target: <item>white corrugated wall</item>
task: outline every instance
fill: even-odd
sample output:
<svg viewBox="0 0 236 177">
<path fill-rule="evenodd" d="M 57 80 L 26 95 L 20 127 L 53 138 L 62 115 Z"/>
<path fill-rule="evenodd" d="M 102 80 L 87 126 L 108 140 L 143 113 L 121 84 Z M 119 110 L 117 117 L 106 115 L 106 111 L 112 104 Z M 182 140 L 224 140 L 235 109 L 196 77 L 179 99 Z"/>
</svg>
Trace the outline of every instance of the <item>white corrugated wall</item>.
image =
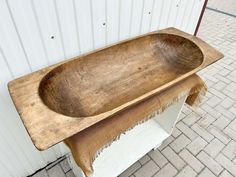
<svg viewBox="0 0 236 177">
<path fill-rule="evenodd" d="M 7 88 L 8 81 L 31 72 L 58 62 L 115 42 L 155 30 L 173 26 L 189 33 L 193 34 L 205 0 L 0 0 L 0 153 L 0 176 L 5 177 L 12 176 L 16 177 L 29 175 L 66 153 L 65 147 L 58 145 L 46 151 L 42 152 L 37 151 L 33 145 L 14 107 L 9 95 Z"/>
</svg>

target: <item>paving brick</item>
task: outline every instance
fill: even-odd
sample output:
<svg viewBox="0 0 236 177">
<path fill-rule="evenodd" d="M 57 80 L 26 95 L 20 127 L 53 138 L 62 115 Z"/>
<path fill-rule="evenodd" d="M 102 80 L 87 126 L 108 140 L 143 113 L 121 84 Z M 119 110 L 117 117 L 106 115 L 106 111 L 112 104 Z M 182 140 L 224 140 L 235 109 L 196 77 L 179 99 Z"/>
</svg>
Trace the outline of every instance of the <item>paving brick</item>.
<svg viewBox="0 0 236 177">
<path fill-rule="evenodd" d="M 49 176 L 50 177 L 66 177 L 66 176 L 59 164 L 58 164 L 54 166 L 48 170 L 47 171 L 47 172 Z"/>
<path fill-rule="evenodd" d="M 228 158 L 232 160 L 236 157 L 236 142 L 232 140 L 231 140 L 222 151 L 223 154 Z"/>
<path fill-rule="evenodd" d="M 197 174 L 191 167 L 187 166 L 179 172 L 176 176 L 177 177 L 195 177 Z"/>
<path fill-rule="evenodd" d="M 236 118 L 236 107 L 231 107 L 229 110 L 231 113 L 235 115 Z"/>
<path fill-rule="evenodd" d="M 235 73 L 232 73 L 235 71 L 232 72 L 226 77 L 230 80 L 232 80 L 230 81 L 236 83 L 236 77 L 235 79 L 236 75 Z M 236 62 L 235 65 L 233 66 L 236 66 Z"/>
<path fill-rule="evenodd" d="M 224 68 L 220 70 L 219 74 L 225 77 L 226 76 L 232 71 L 229 70 Z"/>
<path fill-rule="evenodd" d="M 162 145 L 157 148 L 161 151 L 162 150 L 171 143 L 174 139 L 171 135 L 170 137 L 169 137 L 165 140 L 162 142 L 164 143 L 160 144 Z"/>
<path fill-rule="evenodd" d="M 217 111 L 207 104 L 203 104 L 202 106 L 201 104 L 202 109 L 203 109 L 209 114 L 215 118 L 217 118 L 221 116 L 221 113 Z"/>
<path fill-rule="evenodd" d="M 206 128 L 216 120 L 216 118 L 215 118 L 209 114 L 204 115 L 197 123 L 201 126 L 201 127 Z"/>
<path fill-rule="evenodd" d="M 229 65 L 228 65 L 223 62 L 221 62 L 220 65 L 229 70 L 232 71 L 235 69 Z M 225 76 L 228 75 L 227 73 Z M 230 45 L 230 43 L 227 44 Z M 229 41 L 224 41 L 227 42 Z M 235 87 L 235 89 L 236 89 L 236 88 Z"/>
<path fill-rule="evenodd" d="M 215 77 L 221 81 L 227 84 L 231 83 L 232 82 L 228 79 L 218 74 L 216 74 Z M 215 95 L 219 96 L 216 94 L 215 94 Z"/>
<path fill-rule="evenodd" d="M 218 73 L 219 72 L 217 68 L 211 66 L 211 67 L 208 68 L 207 73 L 208 74 L 212 76 Z M 218 82 L 217 81 L 217 83 L 218 83 Z"/>
<path fill-rule="evenodd" d="M 64 172 L 66 173 L 70 170 L 72 169 L 70 167 L 67 159 L 64 159 L 64 160 L 60 162 L 60 164 Z"/>
<path fill-rule="evenodd" d="M 153 159 L 151 160 L 154 160 L 157 165 L 161 168 L 167 164 L 168 162 L 166 158 L 162 155 L 158 149 L 154 151 L 153 150 L 149 152 L 149 156 Z"/>
<path fill-rule="evenodd" d="M 228 127 L 235 131 L 236 131 L 236 119 L 234 119 L 229 125 Z M 235 116 L 235 118 L 236 118 L 236 117 Z"/>
<path fill-rule="evenodd" d="M 215 86 L 215 82 L 213 82 L 209 80 L 206 78 L 203 79 L 206 84 L 208 88 L 211 88 L 214 84 Z M 204 72 L 207 72 L 207 68 L 206 71 Z M 215 77 L 215 78 L 219 79 L 216 77 Z M 210 98 L 209 96 L 208 98 Z M 220 76 L 221 76 L 221 75 L 220 74 Z"/>
<path fill-rule="evenodd" d="M 208 143 L 203 139 L 200 137 L 198 137 L 188 145 L 187 148 L 193 155 L 197 155 Z"/>
<path fill-rule="evenodd" d="M 183 132 L 189 139 L 194 140 L 198 135 L 191 129 L 185 124 L 181 121 L 177 123 L 176 126 L 179 130 Z"/>
<path fill-rule="evenodd" d="M 236 165 L 232 162 L 226 157 L 222 154 L 220 154 L 216 157 L 216 161 L 220 164 L 226 169 L 234 176 L 236 176 Z"/>
<path fill-rule="evenodd" d="M 215 122 L 214 121 L 212 125 L 213 125 L 219 129 L 222 130 L 230 123 L 230 120 L 226 118 L 223 116 L 219 117 Z"/>
<path fill-rule="evenodd" d="M 176 173 L 177 175 L 177 170 L 169 163 L 161 169 L 158 173 L 153 176 L 154 177 L 171 177 L 175 176 Z"/>
<path fill-rule="evenodd" d="M 194 112 L 192 112 L 192 113 L 188 115 L 182 120 L 185 124 L 190 126 L 191 125 L 192 125 L 201 118 L 199 115 Z"/>
<path fill-rule="evenodd" d="M 138 162 L 135 163 L 127 169 L 121 174 L 120 175 L 119 177 L 129 177 L 129 176 L 140 168 L 141 168 L 141 164 Z"/>
<path fill-rule="evenodd" d="M 198 177 L 216 177 L 208 168 L 204 168 L 204 170 L 200 173 Z"/>
<path fill-rule="evenodd" d="M 216 112 L 218 112 L 228 118 L 228 119 L 233 120 L 235 118 L 234 114 L 233 114 L 227 110 L 227 109 L 220 105 L 218 105 L 214 108 Z"/>
<path fill-rule="evenodd" d="M 200 105 L 197 107 L 192 108 L 194 112 L 195 112 L 201 117 L 205 116 L 207 113 L 206 111 L 202 109 Z M 201 104 L 201 103 L 200 102 L 200 104 Z"/>
<path fill-rule="evenodd" d="M 225 99 L 226 97 L 226 95 L 222 93 L 222 92 L 217 90 L 213 88 L 210 88 L 209 91 L 210 92 L 214 95 L 215 95 L 221 99 Z M 221 77 L 222 77 L 222 76 L 221 75 Z M 230 82 L 230 81 L 229 80 L 229 82 Z"/>
<path fill-rule="evenodd" d="M 66 173 L 66 177 L 76 177 L 72 170 L 71 170 Z"/>
<path fill-rule="evenodd" d="M 185 112 L 181 112 L 179 116 L 178 121 L 180 121 L 185 118 L 186 114 L 183 113 Z"/>
<path fill-rule="evenodd" d="M 196 158 L 187 150 L 185 149 L 179 153 L 180 157 L 183 159 L 184 159 L 185 162 L 197 172 L 199 173 L 204 167 L 204 165 Z"/>
<path fill-rule="evenodd" d="M 208 98 L 207 104 L 212 107 L 214 107 L 219 104 L 222 100 L 218 97 L 216 96 L 211 97 L 209 100 Z"/>
<path fill-rule="evenodd" d="M 205 153 L 206 152 L 201 151 L 197 156 L 198 159 L 206 166 L 216 175 L 219 175 L 223 169 L 215 160 Z"/>
<path fill-rule="evenodd" d="M 175 138 L 177 138 L 181 133 L 181 132 L 176 126 L 173 130 L 173 131 L 171 135 Z"/>
<path fill-rule="evenodd" d="M 224 170 L 220 175 L 219 177 L 233 177 L 228 171 Z"/>
<path fill-rule="evenodd" d="M 182 109 L 182 112 L 186 115 L 188 115 L 193 112 L 191 111 L 193 110 L 189 109 L 189 108 L 185 103 Z"/>
<path fill-rule="evenodd" d="M 235 78 L 236 74 L 235 70 L 231 72 L 230 75 L 234 76 Z M 234 62 L 236 61 L 232 60 L 231 59 L 232 63 L 236 63 Z"/>
<path fill-rule="evenodd" d="M 215 138 L 215 139 L 212 140 L 204 149 L 204 151 L 208 153 L 210 156 L 214 158 L 224 147 L 225 146 L 222 142 Z"/>
<path fill-rule="evenodd" d="M 232 160 L 233 163 L 236 164 L 236 158 L 233 159 L 235 160 Z"/>
<path fill-rule="evenodd" d="M 230 140 L 229 136 L 226 135 L 226 134 L 216 127 L 212 126 L 211 125 L 208 129 L 208 131 L 218 139 L 225 144 L 227 144 Z"/>
<path fill-rule="evenodd" d="M 220 81 L 215 84 L 214 85 L 213 87 L 218 90 L 220 91 L 224 88 L 226 87 L 226 83 L 220 80 Z M 217 69 L 217 71 L 218 71 L 218 70 Z"/>
<path fill-rule="evenodd" d="M 228 97 L 229 97 L 234 100 L 236 100 L 236 97 L 235 92 L 232 92 L 228 90 L 224 89 L 223 91 L 222 89 L 222 93 Z"/>
<path fill-rule="evenodd" d="M 185 162 L 169 147 L 166 147 L 162 152 L 162 153 L 172 164 L 173 165 L 179 170 L 180 170 L 185 166 Z"/>
<path fill-rule="evenodd" d="M 204 77 L 208 79 L 208 80 L 212 80 L 211 81 L 216 83 L 216 82 L 220 81 L 218 79 L 206 73 L 204 73 Z"/>
<path fill-rule="evenodd" d="M 181 134 L 178 138 L 173 141 L 170 145 L 173 150 L 178 153 L 179 152 L 186 146 L 191 142 L 185 135 Z"/>
<path fill-rule="evenodd" d="M 135 177 L 145 177 L 143 176 L 147 177 L 150 177 L 154 175 L 159 169 L 159 167 L 152 161 L 150 161 L 143 166 L 137 171 L 133 174 L 135 174 Z"/>
<path fill-rule="evenodd" d="M 151 158 L 147 155 L 143 156 L 140 160 L 139 158 L 139 162 L 143 165 L 149 161 L 150 159 Z"/>
<path fill-rule="evenodd" d="M 221 103 L 222 106 L 227 109 L 231 107 L 234 103 L 234 101 L 230 98 L 228 97 L 224 99 Z"/>
<path fill-rule="evenodd" d="M 226 89 L 232 92 L 236 92 L 236 83 L 231 82 L 229 85 L 227 85 L 225 89 Z"/>
<path fill-rule="evenodd" d="M 208 142 L 209 142 L 215 137 L 209 133 L 207 132 L 209 131 L 207 131 L 203 128 L 198 125 L 199 124 L 194 124 L 192 127 L 192 129 L 204 139 Z"/>
<path fill-rule="evenodd" d="M 223 131 L 225 135 L 226 135 L 235 141 L 236 141 L 236 131 L 235 131 L 232 129 L 228 127 L 226 127 Z"/>
</svg>

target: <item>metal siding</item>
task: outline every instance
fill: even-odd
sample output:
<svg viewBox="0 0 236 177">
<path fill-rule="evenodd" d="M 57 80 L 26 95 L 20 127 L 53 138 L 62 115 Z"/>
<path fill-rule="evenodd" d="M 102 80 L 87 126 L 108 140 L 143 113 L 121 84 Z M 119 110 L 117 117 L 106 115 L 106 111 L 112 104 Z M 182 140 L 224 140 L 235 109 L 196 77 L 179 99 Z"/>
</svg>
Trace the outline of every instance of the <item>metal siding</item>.
<svg viewBox="0 0 236 177">
<path fill-rule="evenodd" d="M 0 149 L 1 153 L 0 166 L 0 176 L 24 176 L 29 175 L 65 154 L 67 151 L 63 144 L 57 145 L 43 152 L 39 152 L 33 145 L 14 107 L 9 95 L 7 88 L 7 83 L 11 80 L 39 69 L 61 61 L 109 44 L 145 33 L 170 26 L 174 26 L 180 29 L 193 34 L 205 0 L 91 0 L 87 1 L 79 0 L 2 0 L 0 3 L 0 106 Z"/>
</svg>

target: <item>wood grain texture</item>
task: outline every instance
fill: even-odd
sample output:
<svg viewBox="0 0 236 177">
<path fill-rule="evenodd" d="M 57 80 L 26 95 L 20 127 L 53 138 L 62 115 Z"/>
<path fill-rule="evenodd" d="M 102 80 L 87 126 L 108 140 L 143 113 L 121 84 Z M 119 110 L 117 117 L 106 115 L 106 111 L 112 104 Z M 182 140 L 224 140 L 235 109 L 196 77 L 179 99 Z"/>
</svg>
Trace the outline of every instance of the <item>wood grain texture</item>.
<svg viewBox="0 0 236 177">
<path fill-rule="evenodd" d="M 56 112 L 72 117 L 86 117 L 93 116 L 110 111 L 151 91 L 169 82 L 199 66 L 203 60 L 203 55 L 200 49 L 192 42 L 184 38 L 169 34 L 153 34 L 129 41 L 86 56 L 76 60 L 71 61 L 57 67 L 48 73 L 42 80 L 39 87 L 39 94 L 45 105 Z"/>
<path fill-rule="evenodd" d="M 181 31 L 174 28 L 170 28 L 156 32 L 151 33 L 98 50 L 46 68 L 15 80 L 9 83 L 9 90 L 15 105 L 32 140 L 35 145 L 39 150 L 43 150 L 106 118 L 165 89 L 175 84 L 203 68 L 223 57 L 223 55 L 212 47 L 196 37 Z"/>
</svg>

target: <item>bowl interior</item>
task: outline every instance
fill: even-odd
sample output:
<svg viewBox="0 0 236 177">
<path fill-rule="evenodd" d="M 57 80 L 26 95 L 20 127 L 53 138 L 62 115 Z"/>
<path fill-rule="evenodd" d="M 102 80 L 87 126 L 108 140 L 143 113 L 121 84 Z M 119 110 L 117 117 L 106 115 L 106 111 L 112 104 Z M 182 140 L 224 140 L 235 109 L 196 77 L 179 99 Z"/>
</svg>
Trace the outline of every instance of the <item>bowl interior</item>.
<svg viewBox="0 0 236 177">
<path fill-rule="evenodd" d="M 198 46 L 191 41 L 180 36 L 168 34 L 154 34 L 142 37 L 110 47 L 83 57 L 78 58 L 63 64 L 50 71 L 42 80 L 39 87 L 39 94 L 43 102 L 52 110 L 61 114 L 72 117 L 84 117 L 93 116 L 113 109 L 163 85 L 200 66 L 203 61 L 203 55 Z"/>
</svg>

